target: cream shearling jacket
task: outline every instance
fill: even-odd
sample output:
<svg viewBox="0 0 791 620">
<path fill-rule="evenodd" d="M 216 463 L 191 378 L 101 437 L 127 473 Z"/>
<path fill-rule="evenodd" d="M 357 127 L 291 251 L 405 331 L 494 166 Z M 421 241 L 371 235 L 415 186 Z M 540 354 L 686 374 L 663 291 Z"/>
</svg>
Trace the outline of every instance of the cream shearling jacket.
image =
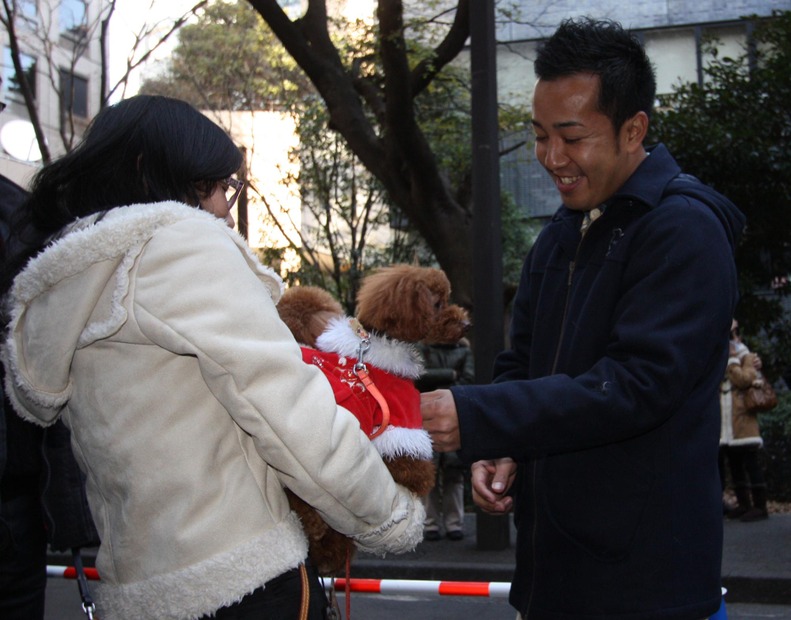
<svg viewBox="0 0 791 620">
<path fill-rule="evenodd" d="M 99 616 L 105 619 L 196 619 L 236 600 L 305 560 L 308 544 L 297 517 L 290 511 L 283 487 L 288 487 L 317 509 L 332 527 L 354 538 L 361 549 L 377 553 L 410 551 L 422 538 L 423 511 L 420 502 L 395 483 L 354 417 L 334 403 L 333 393 L 320 370 L 303 362 L 299 347 L 275 311 L 283 283 L 273 271 L 259 263 L 240 236 L 207 212 L 172 202 L 115 208 L 98 221 L 95 216 L 78 222 L 26 266 L 17 277 L 8 299 L 11 321 L 3 352 L 7 390 L 19 415 L 45 427 L 61 416 L 71 430 L 74 453 L 87 475 L 89 502 L 102 541 L 96 561 L 101 580 L 95 589 Z"/>
</svg>

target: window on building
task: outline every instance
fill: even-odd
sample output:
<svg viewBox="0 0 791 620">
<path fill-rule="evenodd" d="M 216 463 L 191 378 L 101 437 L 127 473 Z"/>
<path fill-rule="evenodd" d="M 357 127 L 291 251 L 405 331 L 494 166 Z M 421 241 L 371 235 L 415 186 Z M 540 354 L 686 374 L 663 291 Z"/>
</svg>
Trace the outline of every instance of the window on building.
<svg viewBox="0 0 791 620">
<path fill-rule="evenodd" d="M 10 47 L 4 47 L 3 62 L 2 85 L 4 98 L 23 100 L 21 83 L 13 64 Z M 20 59 L 25 77 L 30 87 L 34 100 L 36 96 L 36 58 L 24 53 L 20 53 Z"/>
<path fill-rule="evenodd" d="M 83 39 L 87 34 L 87 11 L 86 0 L 61 0 L 60 7 L 60 29 L 61 33 L 78 40 Z"/>
<path fill-rule="evenodd" d="M 65 119 L 72 115 L 77 118 L 84 119 L 88 119 L 88 80 L 76 75 L 65 69 L 60 69 L 60 96 L 61 118 Z"/>
<path fill-rule="evenodd" d="M 681 28 L 677 29 L 662 29 L 644 33 L 644 45 L 649 58 L 662 60 L 655 64 L 657 91 L 659 95 L 670 94 L 682 82 L 696 82 L 698 78 L 698 73 L 695 30 L 691 28 Z"/>
<path fill-rule="evenodd" d="M 745 53 L 747 49 L 748 39 L 748 34 L 745 23 L 730 25 L 725 25 L 717 27 L 706 28 L 703 33 L 704 40 L 715 42 L 717 51 L 716 56 L 719 60 L 728 57 L 735 59 L 742 57 Z M 710 53 L 704 53 L 702 59 L 704 66 L 710 65 L 714 58 Z"/>
<path fill-rule="evenodd" d="M 505 153 L 500 159 L 500 187 L 511 195 L 520 213 L 531 218 L 546 218 L 552 215 L 560 205 L 557 190 L 551 178 L 536 158 L 533 147 L 534 136 L 531 131 L 521 131 L 503 137 L 500 146 Z M 513 148 L 523 142 L 524 146 Z"/>
</svg>

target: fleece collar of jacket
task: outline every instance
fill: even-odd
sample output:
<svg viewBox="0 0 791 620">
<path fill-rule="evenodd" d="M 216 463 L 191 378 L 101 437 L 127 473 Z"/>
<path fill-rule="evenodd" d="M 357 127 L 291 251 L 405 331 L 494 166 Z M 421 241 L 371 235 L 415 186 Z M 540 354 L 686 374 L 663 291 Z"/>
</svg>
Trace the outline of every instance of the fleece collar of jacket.
<svg viewBox="0 0 791 620">
<path fill-rule="evenodd" d="M 390 338 L 381 334 L 369 333 L 370 347 L 364 352 L 363 363 L 370 364 L 380 369 L 400 377 L 415 380 L 423 373 L 423 365 L 420 355 L 415 346 L 410 343 Z M 343 357 L 359 359 L 361 340 L 353 326 L 354 319 L 347 317 L 336 317 L 330 320 L 324 332 L 317 338 L 316 345 L 319 350 L 338 354 Z"/>
<path fill-rule="evenodd" d="M 80 272 L 96 262 L 118 258 L 148 241 L 157 229 L 188 218 L 202 217 L 226 230 L 254 261 L 258 262 L 241 236 L 227 228 L 225 222 L 206 212 L 175 201 L 135 205 L 113 208 L 105 218 L 95 224 L 96 215 L 81 219 L 71 225 L 66 233 L 58 238 L 40 254 L 31 260 L 15 280 L 11 292 L 11 298 L 15 305 L 23 305 L 58 282 Z M 276 303 L 283 291 L 283 283 L 279 276 L 271 269 L 262 265 L 259 269 L 272 279 L 268 285 Z"/>
</svg>

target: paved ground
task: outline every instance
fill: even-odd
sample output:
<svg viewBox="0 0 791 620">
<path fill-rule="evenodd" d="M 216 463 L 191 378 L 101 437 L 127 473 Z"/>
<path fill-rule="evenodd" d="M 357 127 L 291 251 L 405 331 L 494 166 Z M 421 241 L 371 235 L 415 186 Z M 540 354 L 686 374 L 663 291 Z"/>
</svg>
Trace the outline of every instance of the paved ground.
<svg viewBox="0 0 791 620">
<path fill-rule="evenodd" d="M 791 513 L 772 514 L 768 520 L 749 523 L 725 520 L 722 572 L 723 584 L 728 590 L 727 600 L 733 602 L 778 605 L 791 605 Z M 510 536 L 509 545 L 497 551 L 479 549 L 476 514 L 468 514 L 465 520 L 466 539 L 456 542 L 445 539 L 435 542 L 424 542 L 412 553 L 381 559 L 360 554 L 353 563 L 352 576 L 362 577 L 473 581 L 509 581 L 513 568 L 513 546 L 516 534 L 509 518 Z M 481 540 L 493 539 L 503 540 L 502 536 L 490 537 L 487 532 L 482 532 Z M 491 526 L 503 532 L 502 526 L 496 524 Z"/>
<path fill-rule="evenodd" d="M 768 520 L 752 523 L 726 521 L 722 570 L 729 620 L 791 620 L 791 513 L 772 514 Z M 352 564 L 352 578 L 508 582 L 513 568 L 513 546 L 515 534 L 511 520 L 507 518 L 508 536 L 503 526 L 468 514 L 465 523 L 465 540 L 456 542 L 445 539 L 435 542 L 424 542 L 412 553 L 382 559 L 360 553 Z M 352 594 L 356 620 L 402 620 L 406 618 L 425 618 L 439 620 L 461 617 L 474 617 L 478 620 L 513 620 L 512 612 L 503 599 L 453 597 Z M 52 578 L 48 586 L 46 620 L 79 620 L 86 617 L 81 610 L 76 581 Z M 49 560 L 52 565 L 71 564 L 69 556 L 52 555 Z M 489 546 L 494 542 L 506 543 L 499 550 L 479 549 L 478 538 Z M 86 565 L 92 565 L 91 553 L 87 553 Z"/>
<path fill-rule="evenodd" d="M 461 618 L 473 618 L 477 620 L 514 620 L 514 612 L 504 599 L 492 599 L 464 597 L 439 597 L 396 595 L 356 594 L 352 594 L 352 620 L 457 620 Z M 74 581 L 52 579 L 48 585 L 45 620 L 86 620 L 86 616 L 81 612 L 79 595 Z M 744 603 L 730 603 L 727 607 L 728 620 L 791 620 L 791 606 L 767 605 Z M 342 595 L 339 600 L 340 608 L 345 610 L 345 602 Z"/>
</svg>

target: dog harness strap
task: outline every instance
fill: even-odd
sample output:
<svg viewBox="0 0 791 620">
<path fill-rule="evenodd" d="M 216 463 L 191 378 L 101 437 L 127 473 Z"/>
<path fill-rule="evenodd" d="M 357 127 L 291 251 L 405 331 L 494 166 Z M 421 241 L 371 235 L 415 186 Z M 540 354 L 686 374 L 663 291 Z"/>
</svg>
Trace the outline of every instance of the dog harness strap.
<svg viewBox="0 0 791 620">
<path fill-rule="evenodd" d="M 369 439 L 373 439 L 383 433 L 389 424 L 390 418 L 390 412 L 388 404 L 386 400 L 380 391 L 376 386 L 364 367 L 355 367 L 355 371 L 365 387 L 378 403 L 382 410 L 382 422 L 378 429 L 377 429 L 369 435 Z"/>
<path fill-rule="evenodd" d="M 383 433 L 389 424 L 390 416 L 390 411 L 386 400 L 369 375 L 364 360 L 365 353 L 370 347 L 370 336 L 357 318 L 351 318 L 349 322 L 351 327 L 360 339 L 360 343 L 358 351 L 357 362 L 354 367 L 355 373 L 361 381 L 368 392 L 372 395 L 379 405 L 382 410 L 382 422 L 378 429 L 377 429 L 369 435 L 369 439 L 373 439 Z"/>
</svg>

